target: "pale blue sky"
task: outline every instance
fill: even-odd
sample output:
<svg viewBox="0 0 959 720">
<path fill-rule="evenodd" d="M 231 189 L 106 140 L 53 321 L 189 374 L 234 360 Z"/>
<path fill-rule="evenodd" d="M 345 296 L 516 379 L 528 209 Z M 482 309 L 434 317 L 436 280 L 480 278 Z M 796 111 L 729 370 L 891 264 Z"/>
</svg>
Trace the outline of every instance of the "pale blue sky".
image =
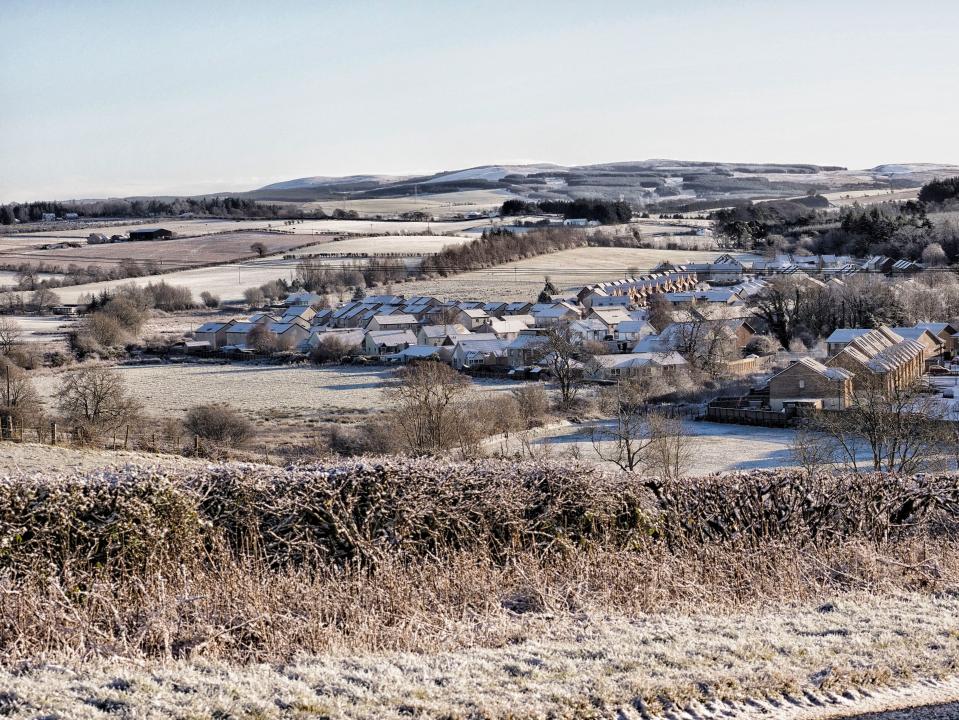
<svg viewBox="0 0 959 720">
<path fill-rule="evenodd" d="M 537 161 L 576 164 L 661 157 L 705 160 L 803 162 L 865 167 L 887 162 L 959 162 L 959 3 L 952 0 L 757 2 L 684 1 L 502 2 L 138 2 L 0 0 L 0 201 L 247 189 L 298 176 L 434 171 L 498 162 Z"/>
</svg>

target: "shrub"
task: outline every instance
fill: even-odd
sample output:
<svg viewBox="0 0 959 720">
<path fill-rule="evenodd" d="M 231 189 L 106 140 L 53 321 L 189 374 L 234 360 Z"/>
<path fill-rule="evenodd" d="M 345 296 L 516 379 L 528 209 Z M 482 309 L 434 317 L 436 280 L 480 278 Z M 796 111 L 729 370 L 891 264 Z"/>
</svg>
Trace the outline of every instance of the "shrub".
<svg viewBox="0 0 959 720">
<path fill-rule="evenodd" d="M 254 433 L 252 424 L 234 409 L 224 404 L 211 404 L 194 407 L 188 411 L 183 422 L 183 426 L 190 434 L 203 440 L 221 446 L 236 448 L 245 445 L 252 437 Z"/>
<path fill-rule="evenodd" d="M 330 333 L 320 341 L 310 352 L 310 358 L 313 363 L 320 364 L 335 362 L 339 361 L 346 357 L 356 354 L 360 348 L 354 344 L 350 344 L 342 338 L 333 333 Z"/>
<path fill-rule="evenodd" d="M 200 296 L 204 306 L 211 309 L 219 307 L 221 302 L 219 296 L 217 296 L 208 291 L 203 291 Z"/>
</svg>

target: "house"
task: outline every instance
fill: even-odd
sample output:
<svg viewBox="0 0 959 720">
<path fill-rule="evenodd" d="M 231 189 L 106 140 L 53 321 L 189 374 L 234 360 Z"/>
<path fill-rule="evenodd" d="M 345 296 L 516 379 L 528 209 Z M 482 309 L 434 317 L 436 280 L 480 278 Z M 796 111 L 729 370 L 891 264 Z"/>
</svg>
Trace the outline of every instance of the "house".
<svg viewBox="0 0 959 720">
<path fill-rule="evenodd" d="M 831 356 L 839 352 L 855 339 L 870 332 L 870 329 L 850 328 L 835 329 L 826 340 L 827 348 L 827 354 Z"/>
<path fill-rule="evenodd" d="M 343 329 L 331 328 L 322 328 L 312 327 L 305 345 L 308 350 L 316 347 L 330 339 L 336 339 L 343 347 L 354 348 L 358 348 L 362 347 L 366 333 L 362 328 L 347 328 Z"/>
<path fill-rule="evenodd" d="M 312 305 L 320 303 L 324 300 L 323 296 L 307 291 L 301 291 L 289 294 L 282 302 L 283 305 L 290 306 Z"/>
<path fill-rule="evenodd" d="M 475 307 L 471 308 L 460 308 L 455 320 L 471 331 L 477 330 L 489 321 L 490 317 L 486 311 L 480 307 Z"/>
<path fill-rule="evenodd" d="M 194 331 L 194 340 L 201 342 L 205 342 L 209 344 L 210 349 L 217 350 L 228 344 L 227 332 L 236 321 L 231 320 L 224 322 L 206 322 Z"/>
<path fill-rule="evenodd" d="M 655 329 L 650 323 L 645 320 L 632 320 L 620 322 L 616 329 L 614 338 L 621 350 L 626 348 L 639 342 L 642 338 L 656 334 Z"/>
<path fill-rule="evenodd" d="M 295 305 L 289 307 L 284 310 L 282 317 L 283 321 L 291 321 L 295 318 L 300 318 L 308 323 L 312 323 L 317 313 L 310 305 Z"/>
<path fill-rule="evenodd" d="M 938 337 L 943 342 L 943 353 L 948 359 L 954 356 L 959 346 L 959 338 L 957 338 L 958 329 L 954 326 L 948 323 L 936 322 L 918 323 L 915 327 L 921 327 L 928 330 Z"/>
<path fill-rule="evenodd" d="M 453 367 L 459 370 L 484 366 L 506 366 L 508 362 L 508 341 L 498 339 L 486 340 L 465 339 L 457 343 L 454 349 L 451 360 Z"/>
<path fill-rule="evenodd" d="M 366 326 L 367 329 L 372 331 L 381 330 L 415 330 L 419 328 L 419 321 L 412 315 L 401 313 L 393 314 L 378 314 L 374 315 Z"/>
<path fill-rule="evenodd" d="M 580 319 L 580 312 L 576 307 L 566 302 L 560 302 L 558 303 L 542 304 L 534 305 L 530 313 L 534 318 L 538 327 L 548 327 L 572 322 L 576 320 Z"/>
<path fill-rule="evenodd" d="M 400 330 L 376 330 L 367 332 L 363 344 L 363 352 L 368 355 L 380 356 L 397 353 L 413 345 L 417 344 L 415 335 L 408 329 Z"/>
<path fill-rule="evenodd" d="M 174 233 L 168 229 L 162 228 L 139 228 L 129 231 L 129 237 L 131 241 L 145 241 L 169 239 L 174 238 Z"/>
<path fill-rule="evenodd" d="M 872 380 L 878 380 L 883 390 L 889 392 L 912 382 L 923 374 L 925 363 L 925 347 L 918 342 L 903 338 L 884 326 L 856 337 L 835 355 L 827 360 L 825 364 L 830 367 L 839 367 L 853 373 L 853 390 L 858 391 Z"/>
<path fill-rule="evenodd" d="M 492 333 L 499 338 L 504 339 L 513 340 L 524 330 L 528 329 L 529 323 L 523 318 L 528 316 L 517 316 L 515 317 L 506 317 L 502 319 L 491 318 L 481 329 L 482 331 Z"/>
<path fill-rule="evenodd" d="M 394 362 L 407 363 L 415 361 L 434 360 L 440 360 L 441 348 L 431 345 L 412 345 L 400 351 L 386 356 L 385 359 Z"/>
<path fill-rule="evenodd" d="M 511 302 L 507 304 L 500 317 L 520 315 L 525 315 L 529 313 L 533 305 L 528 302 L 518 301 L 520 302 Z"/>
<path fill-rule="evenodd" d="M 625 321 L 627 322 L 632 320 L 630 313 L 624 308 L 620 306 L 614 307 L 598 307 L 594 306 L 586 316 L 589 319 L 596 319 L 603 323 L 607 329 L 609 336 L 613 334 L 620 323 Z"/>
<path fill-rule="evenodd" d="M 687 361 L 674 351 L 650 352 L 601 355 L 594 356 L 587 364 L 586 373 L 589 377 L 602 380 L 612 380 L 643 375 L 650 376 L 666 376 L 687 365 Z"/>
<path fill-rule="evenodd" d="M 258 323 L 248 321 L 236 321 L 226 329 L 225 345 L 221 347 L 236 347 L 241 348 L 246 347 L 247 335 Z"/>
<path fill-rule="evenodd" d="M 275 340 L 278 346 L 285 349 L 292 349 L 298 347 L 307 340 L 309 333 L 309 325 L 302 322 L 270 322 L 267 326 L 268 330 L 275 336 Z"/>
<path fill-rule="evenodd" d="M 829 367 L 812 358 L 802 358 L 771 378 L 768 385 L 770 410 L 780 412 L 788 405 L 797 404 L 824 409 L 840 410 L 848 406 L 853 390 L 853 373 L 840 367 Z"/>
<path fill-rule="evenodd" d="M 516 368 L 532 365 L 543 355 L 546 338 L 534 330 L 521 332 L 507 347 L 508 362 L 510 366 Z"/>
<path fill-rule="evenodd" d="M 601 321 L 595 318 L 586 318 L 588 319 L 579 320 L 572 322 L 569 327 L 570 333 L 573 339 L 579 342 L 601 342 L 612 336 L 612 334 L 608 327 Z"/>
<path fill-rule="evenodd" d="M 443 325 L 424 325 L 419 327 L 417 333 L 417 343 L 420 345 L 443 346 L 451 336 L 463 336 L 471 333 L 462 324 L 456 323 Z"/>
<path fill-rule="evenodd" d="M 41 213 L 41 222 L 52 222 L 57 219 L 55 213 Z"/>
<path fill-rule="evenodd" d="M 944 353 L 944 342 L 933 332 L 923 327 L 913 326 L 915 327 L 898 327 L 892 328 L 892 331 L 905 339 L 913 340 L 924 346 L 924 356 L 927 362 L 941 360 Z"/>
</svg>

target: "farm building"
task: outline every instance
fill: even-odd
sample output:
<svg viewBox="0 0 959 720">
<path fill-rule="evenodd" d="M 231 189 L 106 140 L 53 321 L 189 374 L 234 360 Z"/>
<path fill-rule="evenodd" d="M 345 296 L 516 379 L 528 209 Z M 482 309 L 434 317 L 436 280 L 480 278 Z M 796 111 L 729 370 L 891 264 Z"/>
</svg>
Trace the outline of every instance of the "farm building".
<svg viewBox="0 0 959 720">
<path fill-rule="evenodd" d="M 170 239 L 174 237 L 174 233 L 168 229 L 160 228 L 141 228 L 130 231 L 129 236 L 131 241 L 144 241 Z"/>
</svg>

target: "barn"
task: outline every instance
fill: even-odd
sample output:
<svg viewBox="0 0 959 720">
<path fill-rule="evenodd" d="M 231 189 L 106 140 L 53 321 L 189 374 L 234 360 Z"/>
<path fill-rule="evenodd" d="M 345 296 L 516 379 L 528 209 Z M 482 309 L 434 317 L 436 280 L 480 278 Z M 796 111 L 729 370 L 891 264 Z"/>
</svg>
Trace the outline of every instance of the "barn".
<svg viewBox="0 0 959 720">
<path fill-rule="evenodd" d="M 172 231 L 162 228 L 141 228 L 130 231 L 129 236 L 131 241 L 138 241 L 155 240 L 170 239 L 175 235 Z"/>
</svg>

